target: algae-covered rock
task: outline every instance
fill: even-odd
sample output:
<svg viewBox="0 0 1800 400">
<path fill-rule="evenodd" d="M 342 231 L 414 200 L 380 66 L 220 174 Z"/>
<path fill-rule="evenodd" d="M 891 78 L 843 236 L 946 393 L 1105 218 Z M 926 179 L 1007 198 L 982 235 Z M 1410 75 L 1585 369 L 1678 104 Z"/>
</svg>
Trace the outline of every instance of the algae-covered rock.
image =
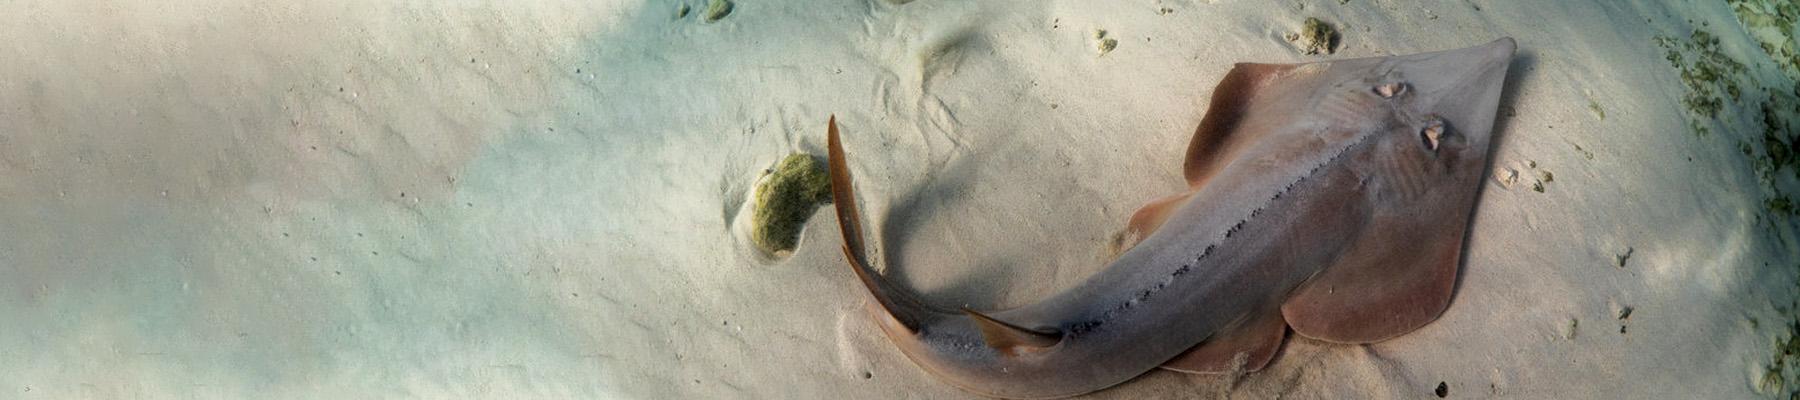
<svg viewBox="0 0 1800 400">
<path fill-rule="evenodd" d="M 704 21 L 710 23 L 721 19 L 728 15 L 733 11 L 734 5 L 732 1 L 728 0 L 710 0 L 702 16 Z"/>
<path fill-rule="evenodd" d="M 767 171 L 754 192 L 751 235 L 752 243 L 764 253 L 774 255 L 792 251 L 796 247 L 800 232 L 806 221 L 819 206 L 830 201 L 830 182 L 824 163 L 807 154 L 792 154 L 783 159 L 773 168 Z"/>
<path fill-rule="evenodd" d="M 1334 27 L 1316 18 L 1307 18 L 1304 23 L 1302 29 L 1298 32 L 1288 34 L 1286 38 L 1295 45 L 1298 50 L 1307 55 L 1324 54 L 1328 55 L 1334 53 L 1337 47 L 1340 36 Z"/>
</svg>

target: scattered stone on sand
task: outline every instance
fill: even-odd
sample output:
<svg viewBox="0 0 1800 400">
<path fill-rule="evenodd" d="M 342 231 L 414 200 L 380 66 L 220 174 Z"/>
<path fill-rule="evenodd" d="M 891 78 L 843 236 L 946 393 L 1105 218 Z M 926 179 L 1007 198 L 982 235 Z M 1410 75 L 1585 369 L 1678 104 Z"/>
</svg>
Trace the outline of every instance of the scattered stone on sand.
<svg viewBox="0 0 1800 400">
<path fill-rule="evenodd" d="M 1541 171 L 1537 171 L 1535 181 L 1532 186 L 1532 190 L 1539 193 L 1546 193 L 1546 184 L 1554 181 L 1554 176 L 1549 170 L 1543 170 Z M 1527 169 L 1536 169 L 1539 165 L 1533 160 L 1527 160 Z"/>
<path fill-rule="evenodd" d="M 809 154 L 792 154 L 783 159 L 773 168 L 766 171 L 754 192 L 751 237 L 753 244 L 766 254 L 780 256 L 790 253 L 797 245 L 801 231 L 806 221 L 818 207 L 830 201 L 830 182 L 824 164 Z"/>
<path fill-rule="evenodd" d="M 1594 160 L 1594 154 L 1593 152 L 1582 147 L 1581 145 L 1570 142 L 1570 143 L 1578 153 L 1579 153 L 1587 160 Z"/>
<path fill-rule="evenodd" d="M 1108 32 L 1104 29 L 1096 29 L 1093 34 L 1097 51 L 1099 56 L 1103 56 L 1115 49 L 1118 43 L 1116 39 L 1108 37 Z"/>
<path fill-rule="evenodd" d="M 1781 370 L 1776 367 L 1769 367 L 1764 373 L 1762 377 L 1758 382 L 1757 388 L 1759 392 L 1767 394 L 1777 393 L 1783 388 L 1784 380 L 1782 377 Z"/>
<path fill-rule="evenodd" d="M 1440 398 L 1445 398 L 1449 395 L 1448 390 L 1447 382 L 1440 382 L 1435 389 L 1434 392 L 1435 395 Z"/>
<path fill-rule="evenodd" d="M 730 0 L 710 0 L 706 8 L 703 13 L 702 17 L 705 22 L 713 22 L 722 19 L 731 13 L 734 8 L 734 3 Z"/>
<path fill-rule="evenodd" d="M 1565 328 L 1563 336 L 1567 340 L 1573 340 L 1577 335 L 1579 320 L 1575 318 L 1570 318 Z"/>
<path fill-rule="evenodd" d="M 1494 173 L 1494 176 L 1498 184 L 1500 184 L 1502 188 L 1509 189 L 1518 182 L 1519 176 L 1518 170 L 1508 167 Z"/>
<path fill-rule="evenodd" d="M 1608 305 L 1611 311 L 1611 316 L 1615 318 L 1620 325 L 1620 334 L 1626 333 L 1626 326 L 1627 322 L 1632 315 L 1635 309 L 1631 306 L 1622 304 L 1610 299 Z"/>
<path fill-rule="evenodd" d="M 1326 55 L 1333 54 L 1337 48 L 1340 36 L 1334 27 L 1316 18 L 1309 17 L 1304 21 L 1301 31 L 1289 34 L 1285 37 L 1303 54 L 1310 55 Z"/>
<path fill-rule="evenodd" d="M 1795 321 L 1787 324 L 1786 329 L 1777 328 L 1785 332 L 1777 334 L 1771 350 L 1771 358 L 1758 382 L 1758 390 L 1763 393 L 1787 395 L 1796 392 L 1787 385 L 1792 382 L 1785 377 L 1794 375 L 1794 367 L 1800 363 L 1800 321 Z"/>
</svg>

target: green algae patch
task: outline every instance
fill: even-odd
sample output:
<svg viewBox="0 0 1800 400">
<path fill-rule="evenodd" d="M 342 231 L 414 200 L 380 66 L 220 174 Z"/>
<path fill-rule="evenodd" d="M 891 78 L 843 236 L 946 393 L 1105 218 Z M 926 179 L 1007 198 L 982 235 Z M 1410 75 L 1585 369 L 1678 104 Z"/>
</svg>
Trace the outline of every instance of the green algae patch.
<svg viewBox="0 0 1800 400">
<path fill-rule="evenodd" d="M 791 252 L 797 246 L 801 231 L 807 220 L 819 206 L 831 201 L 830 180 L 824 164 L 809 154 L 792 154 L 783 159 L 774 167 L 765 171 L 760 183 L 754 190 L 751 236 L 752 243 L 765 254 L 780 255 Z"/>
<path fill-rule="evenodd" d="M 1334 53 L 1337 48 L 1340 39 L 1340 35 L 1334 27 L 1319 19 L 1309 17 L 1304 21 L 1301 31 L 1287 34 L 1286 39 L 1293 44 L 1302 54 L 1311 55 L 1328 55 Z"/>
<path fill-rule="evenodd" d="M 1789 49 L 1794 26 L 1787 31 L 1787 36 L 1771 41 L 1767 32 L 1783 32 L 1767 25 L 1800 18 L 1800 8 L 1791 1 L 1773 1 L 1731 0 L 1744 29 L 1760 42 L 1779 74 L 1753 74 L 1750 65 L 1764 65 L 1755 55 L 1749 64 L 1726 55 L 1721 49 L 1718 36 L 1696 28 L 1686 39 L 1660 35 L 1654 39 L 1665 51 L 1665 58 L 1678 73 L 1685 90 L 1681 98 L 1690 131 L 1700 137 L 1707 137 L 1717 128 L 1733 140 L 1762 185 L 1764 214 L 1758 220 L 1769 222 L 1771 227 L 1800 215 L 1795 188 L 1800 186 L 1800 129 L 1800 83 L 1795 82 L 1794 60 Z"/>
<path fill-rule="evenodd" d="M 735 6 L 733 2 L 729 0 L 710 0 L 703 11 L 702 16 L 703 21 L 710 23 L 722 19 L 731 13 Z"/>
<path fill-rule="evenodd" d="M 1741 100 L 1742 88 L 1739 82 L 1744 79 L 1748 69 L 1744 64 L 1726 55 L 1719 50 L 1719 38 L 1704 30 L 1694 30 L 1686 41 L 1667 36 L 1657 36 L 1656 40 L 1659 46 L 1665 49 L 1665 59 L 1680 72 L 1680 77 L 1685 89 L 1681 102 L 1693 118 L 1707 120 L 1716 119 L 1724 108 L 1727 100 L 1734 102 Z M 1705 136 L 1711 131 L 1705 124 L 1690 120 L 1690 125 L 1698 135 Z"/>
<path fill-rule="evenodd" d="M 1761 146 L 1753 146 L 1749 140 L 1740 143 L 1740 147 L 1751 160 L 1751 164 L 1761 183 L 1769 193 L 1765 198 L 1765 207 L 1777 217 L 1792 218 L 1800 215 L 1795 206 L 1794 194 L 1785 190 L 1792 182 L 1800 182 L 1800 85 L 1796 85 L 1795 93 L 1791 95 L 1772 91 L 1759 105 L 1762 129 L 1754 140 Z"/>
<path fill-rule="evenodd" d="M 1790 0 L 1727 0 L 1738 20 L 1750 37 L 1756 40 L 1762 49 L 1782 70 L 1791 79 L 1800 80 L 1800 50 L 1797 50 L 1796 36 L 1800 34 L 1800 1 Z"/>
</svg>

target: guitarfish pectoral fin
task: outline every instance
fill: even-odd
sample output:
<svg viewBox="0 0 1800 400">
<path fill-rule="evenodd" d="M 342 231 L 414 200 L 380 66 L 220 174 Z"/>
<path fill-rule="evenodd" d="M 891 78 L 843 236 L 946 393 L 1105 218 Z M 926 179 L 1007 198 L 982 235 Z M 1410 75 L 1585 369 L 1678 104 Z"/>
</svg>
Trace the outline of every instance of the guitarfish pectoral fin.
<svg viewBox="0 0 1800 400">
<path fill-rule="evenodd" d="M 1060 342 L 1062 338 L 1061 333 L 1056 331 L 1035 330 L 1021 327 L 998 320 L 967 308 L 961 310 L 972 319 L 979 329 L 986 344 L 990 347 L 1004 351 L 1037 348 L 1045 348 L 1053 346 Z"/>
<path fill-rule="evenodd" d="M 1430 223 L 1412 217 L 1378 217 L 1346 253 L 1288 298 L 1281 310 L 1296 332 L 1307 337 L 1331 342 L 1357 344 L 1377 342 L 1412 331 L 1434 320 L 1447 308 L 1453 294 L 1465 223 Z"/>
<path fill-rule="evenodd" d="M 1208 108 L 1189 144 L 1183 164 L 1184 175 L 1191 188 L 1202 187 L 1227 164 L 1237 158 L 1244 147 L 1260 139 L 1266 133 L 1265 129 L 1246 129 L 1241 126 L 1254 111 L 1253 107 L 1257 102 L 1257 93 L 1263 90 L 1269 83 L 1279 81 L 1299 65 L 1293 64 L 1273 64 L 1239 63 L 1225 76 L 1215 88 Z"/>
</svg>

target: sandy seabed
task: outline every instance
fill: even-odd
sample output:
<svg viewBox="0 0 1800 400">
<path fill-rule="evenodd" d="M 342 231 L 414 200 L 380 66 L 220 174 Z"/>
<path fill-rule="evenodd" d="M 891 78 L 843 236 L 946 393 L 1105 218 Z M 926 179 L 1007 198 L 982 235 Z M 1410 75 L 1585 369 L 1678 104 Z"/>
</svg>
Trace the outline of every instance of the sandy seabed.
<svg viewBox="0 0 1800 400">
<path fill-rule="evenodd" d="M 815 214 L 791 258 L 762 259 L 742 241 L 741 206 L 759 172 L 792 151 L 823 155 L 825 119 L 834 113 L 843 127 L 876 250 L 895 278 L 937 303 L 989 309 L 1023 305 L 1078 282 L 1102 267 L 1114 236 L 1139 204 L 1182 188 L 1179 160 L 1217 80 L 1236 62 L 1300 62 L 1461 48 L 1511 35 L 1520 45 L 1502 100 L 1493 163 L 1472 227 L 1457 295 L 1440 320 L 1394 340 L 1358 347 L 1291 339 L 1267 371 L 1233 378 L 1153 372 L 1093 398 L 1426 397 L 1441 385 L 1453 397 L 1584 398 L 1730 398 L 1789 395 L 1800 380 L 1780 351 L 1794 330 L 1800 228 L 1766 208 L 1769 192 L 1746 153 L 1765 150 L 1753 103 L 1728 101 L 1720 118 L 1697 118 L 1683 102 L 1689 86 L 1658 41 L 1708 30 L 1755 94 L 1794 85 L 1725 3 L 1686 1 L 1034 1 L 740 0 L 720 19 L 707 23 L 703 1 L 619 1 L 163 2 L 25 0 L 0 9 L 0 224 L 0 398 L 969 398 L 926 374 L 895 350 L 863 311 L 863 293 L 843 261 L 830 212 Z M 1301 55 L 1284 37 L 1310 16 L 1335 24 L 1343 37 L 1335 55 Z"/>
</svg>

